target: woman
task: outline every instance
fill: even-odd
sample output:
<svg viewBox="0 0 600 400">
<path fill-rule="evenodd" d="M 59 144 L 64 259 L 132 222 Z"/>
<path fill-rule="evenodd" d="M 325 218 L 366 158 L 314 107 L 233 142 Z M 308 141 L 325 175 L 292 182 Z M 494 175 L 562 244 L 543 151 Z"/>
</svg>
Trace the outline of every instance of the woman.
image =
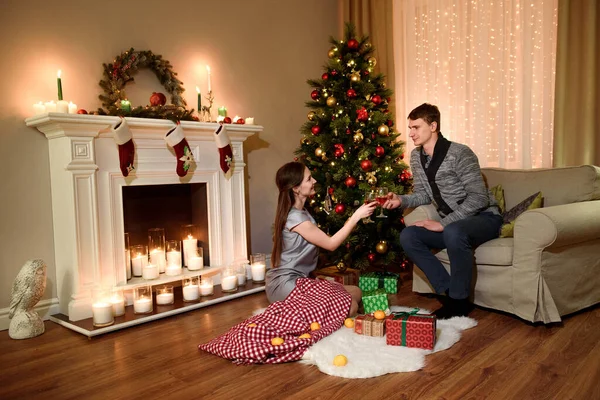
<svg viewBox="0 0 600 400">
<path fill-rule="evenodd" d="M 332 251 L 336 249 L 349 235 L 358 221 L 371 215 L 376 207 L 376 202 L 365 204 L 358 208 L 339 231 L 331 237 L 317 227 L 313 218 L 304 207 L 307 198 L 315 194 L 314 187 L 316 181 L 311 175 L 309 169 L 299 162 L 290 162 L 281 167 L 276 173 L 276 183 L 279 189 L 279 193 L 274 230 L 274 244 L 271 260 L 273 267 L 267 272 L 266 281 L 266 293 L 270 302 L 274 302 L 284 300 L 294 288 L 298 278 L 308 277 L 309 273 L 316 268 L 319 247 Z M 361 297 L 361 290 L 356 286 L 343 286 L 352 295 L 352 302 L 348 316 L 352 316 L 356 314 Z"/>
</svg>

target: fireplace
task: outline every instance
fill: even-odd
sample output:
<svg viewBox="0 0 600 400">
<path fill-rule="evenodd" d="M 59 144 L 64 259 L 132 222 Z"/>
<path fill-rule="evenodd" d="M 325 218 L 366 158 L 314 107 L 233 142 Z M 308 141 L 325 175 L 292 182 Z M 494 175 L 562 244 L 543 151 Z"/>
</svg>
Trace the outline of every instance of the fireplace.
<svg viewBox="0 0 600 400">
<path fill-rule="evenodd" d="M 91 289 L 100 285 L 107 287 L 121 286 L 125 290 L 132 290 L 133 283 L 127 279 L 124 238 L 126 231 L 131 235 L 130 240 L 142 241 L 147 229 L 160 226 L 166 229 L 167 236 L 178 237 L 178 227 L 186 222 L 200 224 L 206 266 L 216 269 L 248 260 L 245 205 L 243 143 L 248 137 L 263 130 L 259 125 L 227 125 L 232 146 L 234 166 L 232 178 L 226 179 L 220 168 L 218 152 L 213 136 L 217 125 L 213 123 L 180 122 L 195 159 L 195 164 L 183 179 L 176 174 L 176 155 L 164 140 L 164 134 L 173 127 L 172 121 L 137 118 L 126 118 L 132 132 L 136 150 L 135 173 L 124 179 L 119 168 L 118 150 L 110 128 L 119 121 L 119 117 L 47 113 L 26 119 L 26 124 L 39 130 L 48 137 L 54 230 L 56 281 L 60 312 L 71 322 L 91 318 Z"/>
</svg>

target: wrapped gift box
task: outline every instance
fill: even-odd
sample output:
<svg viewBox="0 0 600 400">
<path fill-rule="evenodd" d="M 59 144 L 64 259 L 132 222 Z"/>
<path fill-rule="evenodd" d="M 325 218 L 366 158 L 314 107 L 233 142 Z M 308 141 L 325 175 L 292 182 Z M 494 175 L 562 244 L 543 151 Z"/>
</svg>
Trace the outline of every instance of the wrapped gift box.
<svg viewBox="0 0 600 400">
<path fill-rule="evenodd" d="M 425 349 L 433 349 L 436 339 L 436 317 L 433 315 L 417 315 L 415 311 L 408 313 L 393 313 L 385 319 L 386 333 L 386 341 L 387 345 L 402 346 Z"/>
<path fill-rule="evenodd" d="M 385 335 L 385 319 L 380 320 L 376 319 L 374 319 L 371 325 L 371 336 L 376 336 L 381 337 Z"/>
<path fill-rule="evenodd" d="M 362 298 L 365 313 L 372 313 L 378 310 L 384 310 L 388 309 L 388 300 L 387 295 L 384 289 L 378 289 L 370 291 L 364 292 L 363 291 Z"/>
<path fill-rule="evenodd" d="M 331 266 L 317 270 L 316 269 L 313 273 L 316 279 L 321 279 L 325 280 L 334 281 L 344 285 L 358 285 L 360 272 L 356 269 L 348 268 L 343 272 L 339 271 L 336 266 Z"/>
<path fill-rule="evenodd" d="M 370 315 L 358 315 L 355 319 L 355 328 L 354 326 L 355 333 L 365 335 L 370 335 L 371 331 L 371 326 L 372 322 L 374 319 L 374 317 Z"/>
<path fill-rule="evenodd" d="M 399 278 L 399 274 L 387 272 L 368 272 L 359 277 L 359 286 L 362 291 L 371 291 L 379 288 L 383 288 L 386 293 L 393 294 L 397 293 L 398 282 Z"/>
</svg>

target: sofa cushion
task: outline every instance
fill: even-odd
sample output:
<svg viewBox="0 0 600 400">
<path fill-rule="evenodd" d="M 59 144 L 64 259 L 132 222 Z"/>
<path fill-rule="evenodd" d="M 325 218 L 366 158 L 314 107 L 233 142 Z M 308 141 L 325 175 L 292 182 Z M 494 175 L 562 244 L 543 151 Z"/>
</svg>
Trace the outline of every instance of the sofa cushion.
<svg viewBox="0 0 600 400">
<path fill-rule="evenodd" d="M 504 192 L 501 184 L 500 184 L 490 188 L 490 189 L 497 203 L 501 214 L 505 213 L 505 207 Z"/>
<path fill-rule="evenodd" d="M 512 265 L 513 255 L 513 248 L 514 238 L 497 238 L 499 239 L 494 239 L 483 244 L 476 248 L 475 253 L 475 263 L 479 265 L 485 265 L 508 266 Z M 443 263 L 450 263 L 447 252 L 448 251 L 444 250 L 437 253 L 436 255 Z"/>
<path fill-rule="evenodd" d="M 541 192 L 537 192 L 524 200 L 508 211 L 503 215 L 503 224 L 500 230 L 500 237 L 513 237 L 514 227 L 517 217 L 521 215 L 524 211 L 540 208 L 542 207 L 543 198 Z"/>
</svg>

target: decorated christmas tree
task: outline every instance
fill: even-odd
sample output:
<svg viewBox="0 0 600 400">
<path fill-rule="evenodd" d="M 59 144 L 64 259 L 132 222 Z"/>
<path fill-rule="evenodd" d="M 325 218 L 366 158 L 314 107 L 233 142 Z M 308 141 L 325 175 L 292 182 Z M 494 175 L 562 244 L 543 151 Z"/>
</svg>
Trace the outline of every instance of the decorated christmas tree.
<svg viewBox="0 0 600 400">
<path fill-rule="evenodd" d="M 389 192 L 400 194 L 406 193 L 413 181 L 404 161 L 404 142 L 399 140 L 400 133 L 395 130 L 389 103 L 392 92 L 385 84 L 383 74 L 373 72 L 377 61 L 373 55 L 374 49 L 366 36 L 357 37 L 354 26 L 347 24 L 343 41 L 330 38 L 332 46 L 328 53 L 329 60 L 320 79 L 311 79 L 306 82 L 312 87 L 311 98 L 306 104 L 310 109 L 308 120 L 301 128 L 302 137 L 296 153 L 299 160 L 307 165 L 317 182 L 315 195 L 308 205 L 320 228 L 331 234 L 340 229 L 352 213 L 364 202 L 383 198 Z M 387 268 L 392 266 L 405 267 L 407 263 L 400 246 L 399 235 L 404 226 L 401 209 L 389 210 L 377 210 L 374 215 L 360 223 L 342 246 L 332 252 L 322 251 L 321 264 L 329 265 L 336 264 L 340 270 L 350 267 L 364 270 L 371 266 Z"/>
</svg>

